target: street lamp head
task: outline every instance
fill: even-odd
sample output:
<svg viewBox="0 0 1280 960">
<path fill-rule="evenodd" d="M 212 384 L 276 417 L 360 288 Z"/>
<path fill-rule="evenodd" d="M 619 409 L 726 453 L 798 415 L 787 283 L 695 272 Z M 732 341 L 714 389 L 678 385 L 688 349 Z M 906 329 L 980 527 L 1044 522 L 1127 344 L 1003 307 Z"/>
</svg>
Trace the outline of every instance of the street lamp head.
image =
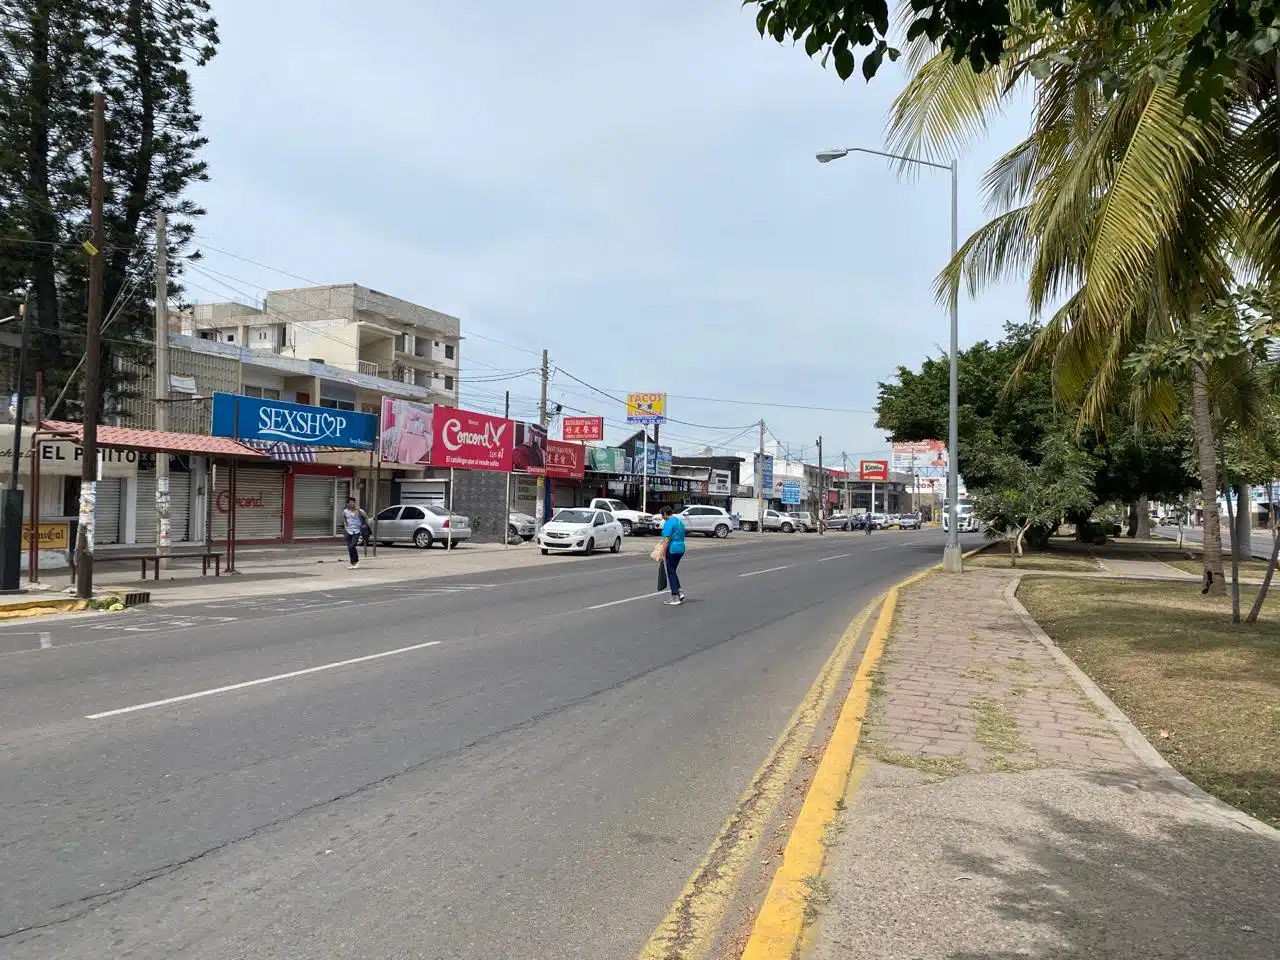
<svg viewBox="0 0 1280 960">
<path fill-rule="evenodd" d="M 846 157 L 849 152 L 847 149 L 832 149 L 822 151 L 816 154 L 816 159 L 821 163 L 828 163 L 832 161 Z"/>
</svg>

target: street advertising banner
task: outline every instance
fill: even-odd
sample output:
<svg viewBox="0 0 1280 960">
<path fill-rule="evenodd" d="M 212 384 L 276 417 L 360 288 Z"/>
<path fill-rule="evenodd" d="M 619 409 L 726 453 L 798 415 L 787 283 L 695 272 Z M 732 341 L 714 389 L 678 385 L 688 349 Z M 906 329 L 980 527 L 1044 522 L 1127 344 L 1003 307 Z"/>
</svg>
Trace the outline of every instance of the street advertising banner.
<svg viewBox="0 0 1280 960">
<path fill-rule="evenodd" d="M 764 455 L 764 461 L 763 470 L 760 469 L 760 453 L 754 455 L 755 474 L 759 479 L 760 488 L 766 490 L 771 490 L 774 486 L 774 459 L 772 455 Z"/>
<path fill-rule="evenodd" d="M 566 416 L 563 420 L 563 441 L 598 441 L 603 440 L 604 423 L 603 417 L 572 417 Z"/>
<path fill-rule="evenodd" d="M 668 446 L 657 446 L 653 444 L 647 444 L 647 457 L 643 445 L 637 448 L 637 455 L 634 459 L 634 473 L 646 473 L 650 476 L 659 477 L 666 477 L 671 475 L 673 460 L 672 448 Z"/>
<path fill-rule="evenodd" d="M 432 460 L 434 405 L 383 396 L 381 407 L 381 426 L 380 459 L 385 462 L 420 465 L 430 465 Z"/>
<path fill-rule="evenodd" d="M 859 477 L 862 482 L 887 482 L 889 471 L 889 462 L 885 460 L 862 460 L 859 464 Z"/>
<path fill-rule="evenodd" d="M 939 439 L 914 442 L 896 442 L 891 445 L 891 471 L 910 475 L 914 473 L 918 477 L 946 477 L 948 467 L 948 455 L 945 443 Z"/>
<path fill-rule="evenodd" d="M 308 445 L 370 450 L 374 448 L 379 419 L 371 414 L 216 392 L 213 396 L 211 435 L 246 440 L 281 441 Z"/>
<path fill-rule="evenodd" d="M 626 406 L 626 422 L 634 424 L 660 424 L 665 422 L 666 398 L 666 393 L 631 393 L 627 395 Z"/>
<path fill-rule="evenodd" d="M 548 443 L 547 429 L 541 425 L 513 420 L 514 444 L 512 467 L 513 472 L 541 475 L 545 469 Z"/>
<path fill-rule="evenodd" d="M 545 472 L 548 477 L 571 479 L 580 479 L 584 476 L 585 458 L 585 449 L 582 445 L 570 442 L 552 440 L 548 442 Z"/>
<path fill-rule="evenodd" d="M 799 505 L 801 502 L 801 485 L 799 481 L 784 481 L 781 485 L 781 502 L 785 505 Z"/>
<path fill-rule="evenodd" d="M 513 422 L 500 417 L 452 408 L 437 406 L 433 419 L 431 466 L 506 472 L 512 471 L 513 451 Z"/>
<path fill-rule="evenodd" d="M 708 493 L 712 495 L 718 495 L 729 496 L 732 492 L 732 475 L 730 471 L 724 470 L 712 469 L 710 472 L 710 477 L 708 485 Z"/>
<path fill-rule="evenodd" d="M 628 472 L 627 467 L 627 458 L 625 452 L 622 448 L 615 448 L 591 446 L 586 448 L 587 461 L 586 468 L 594 472 L 620 474 Z"/>
</svg>

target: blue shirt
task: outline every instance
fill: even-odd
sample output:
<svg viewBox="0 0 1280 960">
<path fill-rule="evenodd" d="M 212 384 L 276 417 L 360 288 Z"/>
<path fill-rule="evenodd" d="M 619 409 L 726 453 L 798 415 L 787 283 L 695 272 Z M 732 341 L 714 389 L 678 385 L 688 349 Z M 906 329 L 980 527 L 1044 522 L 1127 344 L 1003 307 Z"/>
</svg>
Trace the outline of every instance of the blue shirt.
<svg viewBox="0 0 1280 960">
<path fill-rule="evenodd" d="M 685 528 L 683 523 L 678 517 L 672 516 L 663 523 L 662 536 L 669 539 L 668 552 L 673 555 L 679 555 L 685 553 Z"/>
<path fill-rule="evenodd" d="M 343 510 L 344 524 L 346 533 L 354 535 L 361 533 L 363 528 L 363 518 L 362 513 L 359 509 L 354 510 L 347 508 Z"/>
</svg>

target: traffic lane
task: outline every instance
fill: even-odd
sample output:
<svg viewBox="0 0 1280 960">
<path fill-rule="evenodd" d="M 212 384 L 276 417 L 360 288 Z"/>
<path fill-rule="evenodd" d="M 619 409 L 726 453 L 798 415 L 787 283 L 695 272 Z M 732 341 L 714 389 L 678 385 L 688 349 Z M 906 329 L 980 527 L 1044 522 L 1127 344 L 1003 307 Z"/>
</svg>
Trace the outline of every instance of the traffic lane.
<svg viewBox="0 0 1280 960">
<path fill-rule="evenodd" d="M 11 812 L 0 867 L 7 881 L 0 928 L 12 929 L 55 920 L 81 898 L 123 888 L 281 821 L 533 722 L 709 649 L 752 647 L 751 638 L 767 634 L 776 643 L 757 666 L 761 679 L 787 667 L 788 655 L 812 640 L 770 628 L 801 610 L 836 599 L 844 619 L 849 603 L 891 575 L 879 560 L 856 577 L 866 585 L 851 592 L 844 564 L 826 564 L 814 571 L 793 568 L 776 576 L 732 580 L 679 610 L 668 609 L 648 598 L 648 612 L 615 607 L 584 614 L 570 630 L 554 622 L 531 623 L 516 635 L 484 635 L 388 661 L 104 721 L 86 723 L 76 736 L 54 737 L 5 758 L 0 809 Z M 817 673 L 807 666 L 794 680 Z"/>
<path fill-rule="evenodd" d="M 12 739 L 15 733 L 128 704 L 146 702 L 369 655 L 426 639 L 444 640 L 476 633 L 475 611 L 502 612 L 499 622 L 515 623 L 545 616 L 569 617 L 582 607 L 628 601 L 649 591 L 657 575 L 653 563 L 645 557 L 560 576 L 524 578 L 499 585 L 473 581 L 427 581 L 385 585 L 371 598 L 354 599 L 341 592 L 288 600 L 221 601 L 176 612 L 144 609 L 68 625 L 52 641 L 52 647 L 0 659 L 0 732 Z M 766 550 L 728 551 L 691 548 L 684 564 L 685 579 L 691 582 L 817 560 L 824 546 L 787 537 L 788 542 Z"/>
<path fill-rule="evenodd" d="M 1254 558 L 1266 560 L 1270 558 L 1274 542 L 1270 531 L 1253 531 L 1251 535 L 1251 551 Z M 1184 528 L 1183 533 L 1184 540 L 1199 544 L 1203 544 L 1203 530 L 1199 528 Z M 1177 533 L 1166 528 L 1156 532 L 1157 536 L 1167 538 L 1175 542 L 1177 538 Z M 1231 538 L 1223 523 L 1222 539 L 1224 544 L 1230 544 Z"/>
</svg>

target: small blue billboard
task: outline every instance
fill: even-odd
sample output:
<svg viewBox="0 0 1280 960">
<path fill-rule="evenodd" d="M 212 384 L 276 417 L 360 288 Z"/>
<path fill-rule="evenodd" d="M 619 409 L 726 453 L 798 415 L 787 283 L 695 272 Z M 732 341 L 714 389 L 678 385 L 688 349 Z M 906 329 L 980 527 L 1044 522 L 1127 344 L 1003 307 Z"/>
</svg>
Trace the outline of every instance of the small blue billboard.
<svg viewBox="0 0 1280 960">
<path fill-rule="evenodd" d="M 239 395 L 214 392 L 211 435 L 246 440 L 284 442 L 307 445 L 363 450 L 373 450 L 377 435 L 377 417 L 370 414 Z"/>
</svg>

